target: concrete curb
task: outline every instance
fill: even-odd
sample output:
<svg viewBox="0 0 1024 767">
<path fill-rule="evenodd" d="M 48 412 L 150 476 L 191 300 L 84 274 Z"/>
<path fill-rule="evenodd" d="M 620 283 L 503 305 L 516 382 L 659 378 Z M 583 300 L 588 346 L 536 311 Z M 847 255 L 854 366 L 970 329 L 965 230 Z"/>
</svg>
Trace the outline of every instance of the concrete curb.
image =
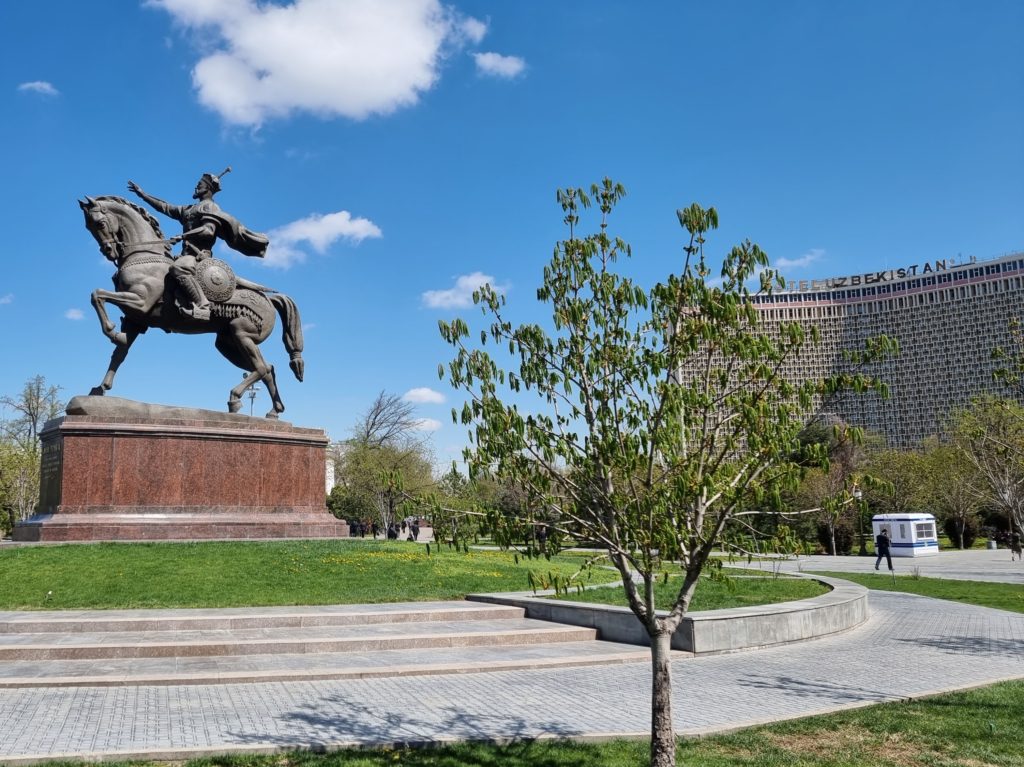
<svg viewBox="0 0 1024 767">
<path fill-rule="evenodd" d="M 869 617 L 867 588 L 847 581 L 821 576 L 804 575 L 832 587 L 832 592 L 811 599 L 734 609 L 688 613 L 673 636 L 673 649 L 700 655 L 733 652 L 808 640 L 849 630 L 863 624 Z M 647 632 L 628 608 L 546 599 L 542 595 L 554 593 L 549 591 L 536 594 L 529 592 L 467 595 L 468 600 L 521 607 L 529 618 L 597 629 L 602 640 L 648 646 Z"/>
</svg>

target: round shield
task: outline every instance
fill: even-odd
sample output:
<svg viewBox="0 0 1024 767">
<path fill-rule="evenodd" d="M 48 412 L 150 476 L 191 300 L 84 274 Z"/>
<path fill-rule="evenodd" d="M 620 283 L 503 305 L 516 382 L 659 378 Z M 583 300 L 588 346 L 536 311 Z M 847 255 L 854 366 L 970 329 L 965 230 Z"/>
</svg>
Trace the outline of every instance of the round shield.
<svg viewBox="0 0 1024 767">
<path fill-rule="evenodd" d="M 209 300 L 216 302 L 227 300 L 234 292 L 236 285 L 236 279 L 232 269 L 229 264 L 219 259 L 210 257 L 200 261 L 196 268 L 197 279 L 204 293 Z"/>
</svg>

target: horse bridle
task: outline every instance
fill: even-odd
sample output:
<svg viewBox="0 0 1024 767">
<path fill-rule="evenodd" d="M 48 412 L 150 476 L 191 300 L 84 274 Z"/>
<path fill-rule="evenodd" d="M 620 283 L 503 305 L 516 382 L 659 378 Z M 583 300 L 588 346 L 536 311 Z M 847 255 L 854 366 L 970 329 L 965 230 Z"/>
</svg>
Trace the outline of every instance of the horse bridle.
<svg viewBox="0 0 1024 767">
<path fill-rule="evenodd" d="M 174 241 L 170 239 L 159 239 L 132 243 L 132 250 L 125 252 L 123 243 L 116 235 L 100 241 L 101 249 L 110 248 L 110 254 L 104 253 L 108 260 L 124 266 L 131 257 L 141 252 L 145 252 L 152 245 L 173 245 Z M 109 215 L 106 211 L 101 209 L 102 216 L 101 220 L 105 228 L 111 231 L 107 222 Z M 159 255 L 160 259 L 167 255 Z"/>
</svg>

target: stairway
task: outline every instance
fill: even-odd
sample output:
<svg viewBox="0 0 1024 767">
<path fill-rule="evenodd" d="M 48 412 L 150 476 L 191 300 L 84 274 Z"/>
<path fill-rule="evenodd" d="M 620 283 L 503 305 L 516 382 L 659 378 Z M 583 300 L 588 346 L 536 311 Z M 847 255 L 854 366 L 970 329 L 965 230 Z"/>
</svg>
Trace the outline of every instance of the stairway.
<svg viewBox="0 0 1024 767">
<path fill-rule="evenodd" d="M 596 630 L 527 619 L 520 608 L 469 602 L 425 602 L 421 603 L 210 609 L 29 612 L 0 612 L 0 687 L 201 684 L 328 679 L 341 679 L 533 669 L 615 663 L 649 661 L 649 648 L 599 641 Z"/>
</svg>

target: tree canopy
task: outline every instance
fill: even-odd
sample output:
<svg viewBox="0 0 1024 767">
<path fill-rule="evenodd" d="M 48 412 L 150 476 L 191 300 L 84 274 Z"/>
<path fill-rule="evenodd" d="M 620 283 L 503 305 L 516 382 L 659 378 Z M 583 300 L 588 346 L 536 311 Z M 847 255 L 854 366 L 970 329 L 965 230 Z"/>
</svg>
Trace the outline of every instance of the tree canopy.
<svg viewBox="0 0 1024 767">
<path fill-rule="evenodd" d="M 432 475 L 433 469 L 426 443 L 417 429 L 412 406 L 397 396 L 382 391 L 353 427 L 350 438 L 335 448 L 336 485 L 328 500 L 328 505 L 336 516 L 348 519 L 377 521 L 385 531 L 404 511 L 419 508 L 418 497 L 431 491 L 434 483 Z"/>
<path fill-rule="evenodd" d="M 504 315 L 505 297 L 486 284 L 473 297 L 490 321 L 476 349 L 464 319 L 440 323 L 441 334 L 455 349 L 455 358 L 438 372 L 469 396 L 457 419 L 469 427 L 472 446 L 466 453 L 473 475 L 490 474 L 523 490 L 521 513 L 495 515 L 493 533 L 504 544 L 524 540 L 539 523 L 598 543 L 620 572 L 630 608 L 651 636 L 654 683 L 652 702 L 652 764 L 674 765 L 669 656 L 671 637 L 687 610 L 700 575 L 726 525 L 743 509 L 780 508 L 782 491 L 794 488 L 801 471 L 794 457 L 827 465 L 828 455 L 820 446 L 800 444 L 799 433 L 822 401 L 842 390 L 883 389 L 876 379 L 857 371 L 859 366 L 893 350 L 888 339 L 876 339 L 850 357 L 853 369 L 822 380 L 791 380 L 783 369 L 817 334 L 793 321 L 765 327 L 751 296 L 782 284 L 760 247 L 746 240 L 725 255 L 718 280 L 712 280 L 704 242 L 718 224 L 718 211 L 695 204 L 676 212 L 686 236 L 678 271 L 647 290 L 616 270 L 617 262 L 631 256 L 630 245 L 609 232 L 610 217 L 626 190 L 607 178 L 589 189 L 566 188 L 556 194 L 569 235 L 557 245 L 536 297 L 551 308 L 550 331 L 538 324 L 513 325 Z M 676 602 L 668 614 L 659 614 L 654 607 L 654 584 L 668 561 L 676 562 L 683 573 Z M 581 214 L 593 204 L 600 214 L 596 231 L 581 237 L 577 232 Z M 537 408 L 526 413 L 519 404 L 532 394 Z"/>
<path fill-rule="evenodd" d="M 60 387 L 48 384 L 42 375 L 28 379 L 18 396 L 0 396 L 0 512 L 0 529 L 7 531 L 18 521 L 26 518 L 34 512 L 39 499 L 40 435 L 46 422 L 61 415 L 65 404 L 60 398 Z"/>
</svg>

